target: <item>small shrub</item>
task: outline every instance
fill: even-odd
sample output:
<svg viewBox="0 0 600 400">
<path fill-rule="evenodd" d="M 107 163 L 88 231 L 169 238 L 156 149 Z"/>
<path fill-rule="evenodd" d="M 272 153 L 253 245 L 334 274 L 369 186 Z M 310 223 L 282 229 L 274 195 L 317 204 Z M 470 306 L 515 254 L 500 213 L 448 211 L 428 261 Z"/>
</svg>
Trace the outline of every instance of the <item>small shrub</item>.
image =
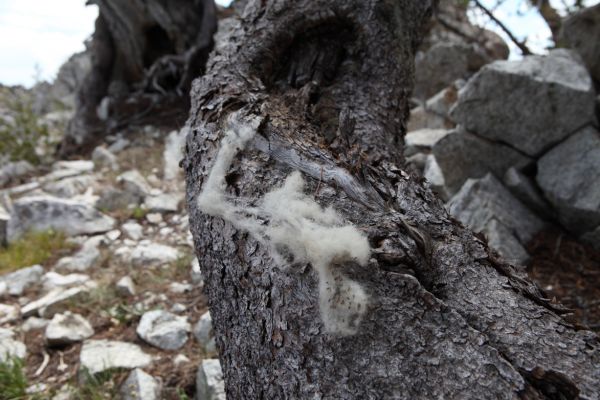
<svg viewBox="0 0 600 400">
<path fill-rule="evenodd" d="M 24 370 L 23 361 L 19 358 L 14 357 L 0 363 L 0 400 L 11 400 L 24 399 L 26 396 L 26 389 L 28 385 Z"/>
<path fill-rule="evenodd" d="M 40 123 L 32 108 L 30 100 L 17 97 L 6 101 L 8 108 L 13 111 L 11 119 L 0 119 L 0 155 L 5 155 L 12 161 L 25 160 L 35 165 L 41 162 L 40 156 L 36 153 L 36 148 L 47 140 L 49 135 L 48 128 Z"/>
<path fill-rule="evenodd" d="M 77 246 L 68 242 L 64 233 L 51 230 L 46 231 L 32 231 L 25 234 L 19 239 L 15 241 L 5 248 L 0 248 L 0 273 L 10 272 L 20 268 L 26 267 L 37 264 L 44 264 L 49 260 L 58 256 L 72 251 Z"/>
</svg>

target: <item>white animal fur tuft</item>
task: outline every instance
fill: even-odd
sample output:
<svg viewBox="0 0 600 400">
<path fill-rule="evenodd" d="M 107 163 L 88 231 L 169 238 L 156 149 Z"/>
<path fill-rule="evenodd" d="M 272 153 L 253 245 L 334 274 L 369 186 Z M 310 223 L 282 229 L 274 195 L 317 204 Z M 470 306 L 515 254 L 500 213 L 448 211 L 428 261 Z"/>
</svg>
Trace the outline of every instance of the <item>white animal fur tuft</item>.
<svg viewBox="0 0 600 400">
<path fill-rule="evenodd" d="M 368 296 L 358 283 L 345 277 L 333 268 L 332 263 L 341 264 L 353 260 L 363 266 L 367 264 L 370 254 L 370 248 L 367 237 L 351 224 L 344 225 L 342 218 L 333 208 L 323 208 L 311 198 L 303 193 L 304 181 L 298 170 L 288 176 L 281 187 L 273 189 L 264 196 L 257 208 L 243 208 L 228 200 L 225 177 L 236 155 L 254 135 L 260 123 L 258 118 L 246 124 L 239 123 L 235 115 L 229 122 L 229 126 L 214 164 L 198 200 L 200 210 L 212 216 L 221 217 L 236 227 L 249 232 L 260 242 L 269 246 L 276 260 L 283 262 L 282 248 L 292 254 L 295 262 L 310 263 L 318 274 L 320 313 L 327 332 L 344 335 L 355 334 L 368 305 Z M 257 216 L 269 219 L 269 224 L 265 225 L 258 222 Z"/>
</svg>

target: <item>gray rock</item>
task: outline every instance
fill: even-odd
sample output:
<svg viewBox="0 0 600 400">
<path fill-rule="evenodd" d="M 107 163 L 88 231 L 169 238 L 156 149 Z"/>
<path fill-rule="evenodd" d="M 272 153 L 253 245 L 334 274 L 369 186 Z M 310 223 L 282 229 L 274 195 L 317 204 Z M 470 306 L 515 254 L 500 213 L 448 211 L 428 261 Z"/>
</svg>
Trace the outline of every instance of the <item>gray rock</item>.
<svg viewBox="0 0 600 400">
<path fill-rule="evenodd" d="M 188 333 L 192 329 L 186 317 L 181 317 L 166 311 L 158 310 L 154 310 L 143 314 L 136 331 L 143 340 L 152 345 L 163 350 L 176 350 L 182 347 L 188 341 Z"/>
<path fill-rule="evenodd" d="M 513 166 L 520 169 L 530 164 L 532 160 L 507 146 L 484 139 L 470 133 L 457 129 L 440 139 L 434 146 L 432 151 L 443 174 L 448 192 L 451 195 L 457 192 L 468 178 L 480 178 L 490 172 L 501 179 L 506 170 Z"/>
<path fill-rule="evenodd" d="M 455 196 L 448 202 L 447 207 L 451 215 L 452 215 L 474 231 L 486 233 L 491 221 L 495 220 L 516 236 L 520 243 L 525 244 L 537 233 L 544 228 L 545 224 L 507 190 L 491 173 L 480 179 L 469 179 Z M 518 258 L 518 254 L 502 254 L 508 258 Z M 502 231 L 497 229 L 497 235 L 501 235 Z"/>
<path fill-rule="evenodd" d="M 105 234 L 105 237 L 108 241 L 113 242 L 114 242 L 121 237 L 122 232 L 118 229 L 117 229 L 110 231 Z"/>
<path fill-rule="evenodd" d="M 125 297 L 134 296 L 136 292 L 134 283 L 131 277 L 129 276 L 124 276 L 116 283 L 115 288 L 118 294 Z"/>
<path fill-rule="evenodd" d="M 52 318 L 56 313 L 64 311 L 69 301 L 73 301 L 79 296 L 89 291 L 89 289 L 94 285 L 82 285 L 66 289 L 59 288 L 51 291 L 42 297 L 25 305 L 25 306 L 21 308 L 21 312 L 24 317 L 32 316 L 36 314 L 44 318 Z"/>
<path fill-rule="evenodd" d="M 108 168 L 114 171 L 118 170 L 119 166 L 117 158 L 114 153 L 102 146 L 97 146 L 92 153 L 92 160 L 96 168 Z"/>
<path fill-rule="evenodd" d="M 69 235 L 75 235 L 101 233 L 111 230 L 115 224 L 115 219 L 102 214 L 86 203 L 49 196 L 36 196 L 24 197 L 15 201 L 8 226 L 9 240 L 16 238 L 28 230 L 45 230 L 52 229 L 63 232 Z"/>
<path fill-rule="evenodd" d="M 68 311 L 63 314 L 56 313 L 46 328 L 45 335 L 47 343 L 52 346 L 59 345 L 65 345 L 85 340 L 93 335 L 94 331 L 89 321 L 79 314 L 74 314 Z"/>
<path fill-rule="evenodd" d="M 532 179 L 526 176 L 514 167 L 510 167 L 506 172 L 503 179 L 503 183 L 511 192 L 514 196 L 543 218 L 552 218 L 553 214 L 552 207 L 543 196 Z"/>
<path fill-rule="evenodd" d="M 118 154 L 129 146 L 131 142 L 129 140 L 122 137 L 118 137 L 108 148 L 108 150 L 115 154 Z"/>
<path fill-rule="evenodd" d="M 417 153 L 430 151 L 437 142 L 451 132 L 451 131 L 444 129 L 421 129 L 407 133 L 405 137 L 405 142 L 404 155 L 408 157 Z"/>
<path fill-rule="evenodd" d="M 475 72 L 480 65 L 472 66 L 471 60 L 475 52 L 473 46 L 463 43 L 451 43 L 442 41 L 435 44 L 424 52 L 418 52 L 415 58 L 415 75 L 414 96 L 423 99 L 427 99 L 446 87 L 456 80 L 461 78 L 466 79 Z"/>
<path fill-rule="evenodd" d="M 203 314 L 193 328 L 193 334 L 197 341 L 201 345 L 205 352 L 211 353 L 216 351 L 216 346 L 214 334 L 213 330 L 212 319 L 209 311 Z"/>
<path fill-rule="evenodd" d="M 26 319 L 24 323 L 21 326 L 21 330 L 24 332 L 28 332 L 34 330 L 44 329 L 48 324 L 50 321 L 46 319 L 34 317 L 31 317 Z"/>
<path fill-rule="evenodd" d="M 137 240 L 141 239 L 143 236 L 143 229 L 141 225 L 136 222 L 132 221 L 129 221 L 122 225 L 122 227 L 121 227 L 125 233 L 130 239 Z"/>
<path fill-rule="evenodd" d="M 125 191 L 130 193 L 133 195 L 143 199 L 150 194 L 151 188 L 149 184 L 145 178 L 141 175 L 139 171 L 135 170 L 131 170 L 122 174 L 117 177 L 117 181 L 122 185 Z"/>
<path fill-rule="evenodd" d="M 0 362 L 4 363 L 8 361 L 14 357 L 24 359 L 26 355 L 27 351 L 25 344 L 21 342 L 10 337 L 5 337 L 0 340 Z"/>
<path fill-rule="evenodd" d="M 17 161 L 15 162 L 10 162 L 0 167 L 0 187 L 4 186 L 12 181 L 32 172 L 33 172 L 34 168 L 29 162 L 25 161 Z"/>
<path fill-rule="evenodd" d="M 444 175 L 436 160 L 435 156 L 433 154 L 429 154 L 427 157 L 423 175 L 429 184 L 432 190 L 435 191 L 442 200 L 447 201 L 451 195 L 447 189 L 445 180 Z"/>
<path fill-rule="evenodd" d="M 43 185 L 43 190 L 48 193 L 57 197 L 69 199 L 86 192 L 96 181 L 91 175 L 81 175 L 79 176 L 69 177 L 64 179 L 47 183 Z"/>
<path fill-rule="evenodd" d="M 458 90 L 463 87 L 466 82 L 463 80 L 458 80 L 436 94 L 425 102 L 425 109 L 430 112 L 445 118 L 448 117 L 451 109 L 458 99 Z"/>
<path fill-rule="evenodd" d="M 72 386 L 67 384 L 63 384 L 57 391 L 54 395 L 51 400 L 75 400 L 77 395 L 81 392 L 79 390 Z"/>
<path fill-rule="evenodd" d="M 184 197 L 182 193 L 164 193 L 159 195 L 146 197 L 145 205 L 148 210 L 152 212 L 167 213 L 171 212 L 173 213 L 178 211 L 180 202 L 182 201 Z"/>
<path fill-rule="evenodd" d="M 0 281 L 7 283 L 8 292 L 10 295 L 17 296 L 21 296 L 25 290 L 34 285 L 39 283 L 44 272 L 42 265 L 35 265 L 30 267 L 20 269 L 14 272 L 1 276 Z"/>
<path fill-rule="evenodd" d="M 193 289 L 193 285 L 190 284 L 184 281 L 185 282 L 173 282 L 169 284 L 169 291 L 172 293 L 180 294 L 184 293 L 189 292 Z"/>
<path fill-rule="evenodd" d="M 12 305 L 4 304 L 0 304 L 0 324 L 2 324 L 12 322 L 19 318 L 19 311 L 18 307 Z"/>
<path fill-rule="evenodd" d="M 175 261 L 181 256 L 178 250 L 172 247 L 157 243 L 152 242 L 138 245 L 131 253 L 131 261 L 133 265 L 137 267 L 142 266 L 148 267 L 149 266 L 155 266 L 167 264 Z"/>
<path fill-rule="evenodd" d="M 446 118 L 437 114 L 427 110 L 424 106 L 419 106 L 411 109 L 409 119 L 407 123 L 407 131 L 410 132 L 422 129 L 444 129 L 452 127 L 453 123 Z"/>
<path fill-rule="evenodd" d="M 483 231 L 488 240 L 488 244 L 500 254 L 505 260 L 514 265 L 525 265 L 529 258 L 529 255 L 523 246 L 510 229 L 496 219 L 492 219 L 484 227 Z"/>
<path fill-rule="evenodd" d="M 596 228 L 600 223 L 600 136 L 597 130 L 591 126 L 583 129 L 545 154 L 538 162 L 538 171 L 536 179 L 546 197 L 554 206 L 557 211 L 560 222 L 568 229 L 577 234 L 582 234 Z"/>
<path fill-rule="evenodd" d="M 532 157 L 538 155 L 581 127 L 594 120 L 594 90 L 588 73 L 575 54 L 567 50 L 559 49 L 550 52 L 549 56 L 530 56 L 518 61 L 499 61 L 486 66 L 461 89 L 458 102 L 451 112 L 452 118 L 468 130 L 490 139 L 507 143 Z"/>
<path fill-rule="evenodd" d="M 57 108 L 75 109 L 75 98 L 76 92 L 91 68 L 90 52 L 85 51 L 72 55 L 60 68 L 52 84 L 47 87 L 40 87 L 36 92 L 36 97 L 33 106 L 35 112 L 41 114 Z M 40 85 L 37 85 L 33 87 L 35 89 Z"/>
<path fill-rule="evenodd" d="M 127 369 L 142 368 L 150 365 L 153 360 L 153 357 L 143 352 L 140 347 L 135 344 L 117 341 L 101 340 L 86 340 L 83 344 L 80 354 L 80 368 L 86 370 L 91 374 L 93 374 L 113 368 L 123 368 Z"/>
<path fill-rule="evenodd" d="M 587 8 L 570 16 L 563 22 L 562 27 L 561 37 L 567 45 L 577 51 L 583 60 L 586 66 L 595 80 L 600 81 L 600 4 Z"/>
<path fill-rule="evenodd" d="M 8 286 L 6 282 L 2 281 L 0 281 L 0 298 L 3 298 L 6 294 L 7 296 L 8 290 Z"/>
<path fill-rule="evenodd" d="M 199 368 L 196 377 L 196 400 L 226 400 L 224 384 L 222 371 L 220 363 L 218 359 L 209 359 L 203 360 Z"/>
<path fill-rule="evenodd" d="M 100 191 L 99 197 L 95 205 L 96 209 L 107 211 L 124 210 L 137 205 L 141 204 L 142 200 L 140 197 L 127 191 L 118 189 L 113 187 L 107 187 Z"/>
<path fill-rule="evenodd" d="M 92 172 L 94 168 L 93 162 L 88 160 L 75 160 L 71 161 L 60 161 L 53 163 L 53 171 L 64 170 L 73 171 L 81 174 L 83 173 Z"/>
<path fill-rule="evenodd" d="M 13 330 L 8 328 L 0 328 L 0 340 L 7 338 L 13 338 L 15 334 Z"/>
<path fill-rule="evenodd" d="M 90 281 L 91 279 L 89 275 L 81 274 L 74 273 L 74 274 L 63 275 L 54 271 L 50 271 L 44 275 L 42 279 L 43 285 L 44 290 L 49 291 L 59 288 L 66 288 L 74 286 L 78 286 L 86 283 Z"/>
<path fill-rule="evenodd" d="M 161 393 L 161 386 L 159 381 L 139 368 L 132 370 L 120 389 L 120 393 L 123 399 L 124 400 L 159 400 Z"/>
<path fill-rule="evenodd" d="M 412 166 L 418 173 L 422 175 L 427 161 L 428 154 L 422 153 L 417 153 L 407 158 L 406 159 L 406 163 Z"/>
<path fill-rule="evenodd" d="M 86 271 L 96 265 L 101 255 L 99 248 L 100 245 L 104 239 L 102 236 L 95 236 L 85 241 L 80 250 L 76 252 L 73 256 L 62 257 L 57 263 L 55 267 L 57 271 Z"/>
<path fill-rule="evenodd" d="M 146 219 L 152 224 L 159 224 L 163 222 L 163 218 L 161 214 L 159 213 L 149 213 L 146 215 Z"/>
</svg>

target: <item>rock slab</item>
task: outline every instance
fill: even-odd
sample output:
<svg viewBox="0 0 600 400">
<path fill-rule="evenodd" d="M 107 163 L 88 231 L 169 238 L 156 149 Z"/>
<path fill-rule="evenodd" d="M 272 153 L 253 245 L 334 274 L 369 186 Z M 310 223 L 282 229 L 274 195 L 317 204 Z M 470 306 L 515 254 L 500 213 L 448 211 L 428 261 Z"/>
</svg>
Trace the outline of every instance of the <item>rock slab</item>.
<svg viewBox="0 0 600 400">
<path fill-rule="evenodd" d="M 460 90 L 458 102 L 451 112 L 451 117 L 468 130 L 490 139 L 506 143 L 530 156 L 537 156 L 575 131 L 594 120 L 594 90 L 590 76 L 577 55 L 572 51 L 560 49 L 549 52 L 549 56 L 529 56 L 517 61 L 498 61 L 484 67 Z"/>
<path fill-rule="evenodd" d="M 546 197 L 550 201 L 557 211 L 560 222 L 568 229 L 578 235 L 593 230 L 600 225 L 600 134 L 595 128 L 588 126 L 566 140 L 545 154 L 538 162 L 538 171 L 536 179 Z"/>
<path fill-rule="evenodd" d="M 101 340 L 89 340 L 83 343 L 80 355 L 80 362 L 81 368 L 87 370 L 91 375 L 111 368 L 121 368 L 130 369 L 147 367 L 152 361 L 152 357 L 141 350 L 139 346 L 129 343 L 117 341 Z"/>
<path fill-rule="evenodd" d="M 47 195 L 22 197 L 14 202 L 8 227 L 9 240 L 17 237 L 29 230 L 46 230 L 51 229 L 64 232 L 69 235 L 81 235 L 107 232 L 113 228 L 115 224 L 114 219 L 101 213 L 87 203 L 70 200 Z"/>
<path fill-rule="evenodd" d="M 166 311 L 158 310 L 153 310 L 143 314 L 136 331 L 143 340 L 152 345 L 163 350 L 176 350 L 182 347 L 188 341 L 188 334 L 191 330 L 191 326 L 188 322 L 186 317 L 182 317 Z"/>
</svg>

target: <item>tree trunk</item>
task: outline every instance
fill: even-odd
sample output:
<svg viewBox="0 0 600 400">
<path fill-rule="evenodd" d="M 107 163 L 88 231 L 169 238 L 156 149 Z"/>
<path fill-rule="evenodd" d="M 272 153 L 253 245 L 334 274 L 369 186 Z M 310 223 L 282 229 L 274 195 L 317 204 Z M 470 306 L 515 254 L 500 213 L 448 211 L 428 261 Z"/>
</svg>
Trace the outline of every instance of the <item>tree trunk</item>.
<svg viewBox="0 0 600 400">
<path fill-rule="evenodd" d="M 558 315 L 562 308 L 549 302 L 521 272 L 498 258 L 482 239 L 452 219 L 420 178 L 404 172 L 402 152 L 404 128 L 413 77 L 413 56 L 434 3 L 426 0 L 249 0 L 240 19 L 224 21 L 230 28 L 217 43 L 204 76 L 194 82 L 186 155 L 187 197 L 196 251 L 203 272 L 229 399 L 430 399 L 434 398 L 479 399 L 520 398 L 595 399 L 600 397 L 600 356 L 596 334 L 571 325 Z"/>
<path fill-rule="evenodd" d="M 98 5 L 99 11 L 94 34 L 88 49 L 91 53 L 92 67 L 77 95 L 75 116 L 70 124 L 59 152 L 64 156 L 88 149 L 102 140 L 103 136 L 115 132 L 124 127 L 151 121 L 156 125 L 161 125 L 161 120 L 169 119 L 171 125 L 178 125 L 174 120 L 184 120 L 189 106 L 188 94 L 192 79 L 202 74 L 213 43 L 212 36 L 216 29 L 216 11 L 213 0 L 91 0 L 89 2 Z"/>
</svg>

